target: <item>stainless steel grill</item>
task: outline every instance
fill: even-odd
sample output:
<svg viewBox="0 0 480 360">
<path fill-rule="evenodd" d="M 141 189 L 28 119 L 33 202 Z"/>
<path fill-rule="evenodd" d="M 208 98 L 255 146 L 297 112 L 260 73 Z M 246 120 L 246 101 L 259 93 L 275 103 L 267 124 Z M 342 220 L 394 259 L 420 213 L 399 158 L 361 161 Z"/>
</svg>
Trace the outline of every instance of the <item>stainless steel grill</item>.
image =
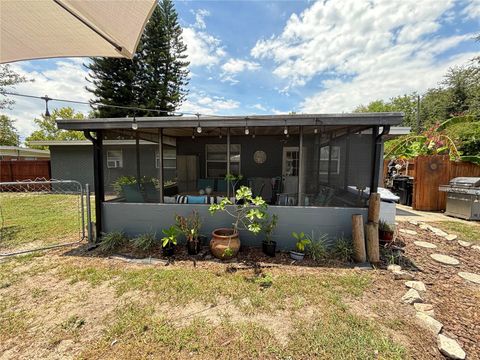
<svg viewBox="0 0 480 360">
<path fill-rule="evenodd" d="M 439 187 L 439 190 L 447 193 L 446 210 L 445 214 L 451 216 L 469 220 L 480 220 L 480 177 L 458 177 L 451 180 L 448 185 L 443 185 Z"/>
</svg>

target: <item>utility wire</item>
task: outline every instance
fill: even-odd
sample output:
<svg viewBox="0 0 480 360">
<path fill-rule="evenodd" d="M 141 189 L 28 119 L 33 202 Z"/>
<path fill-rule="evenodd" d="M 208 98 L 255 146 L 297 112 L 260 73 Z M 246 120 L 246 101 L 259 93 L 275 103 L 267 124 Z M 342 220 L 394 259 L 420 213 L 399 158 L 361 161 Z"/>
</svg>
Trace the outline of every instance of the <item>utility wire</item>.
<svg viewBox="0 0 480 360">
<path fill-rule="evenodd" d="M 42 97 L 33 95 L 24 94 L 9 92 L 3 92 L 2 95 L 8 95 L 29 98 L 38 99 L 46 101 L 53 101 L 71 103 L 86 105 L 93 107 L 106 107 L 122 109 L 138 111 L 149 111 L 161 113 L 166 113 L 182 115 L 193 115 L 198 117 L 202 116 L 206 116 L 223 118 L 229 116 L 216 115 L 195 113 L 185 112 L 179 112 L 160 109 L 145 108 L 130 106 L 115 105 L 93 102 L 89 102 L 74 100 L 55 98 L 51 98 L 47 96 Z"/>
</svg>

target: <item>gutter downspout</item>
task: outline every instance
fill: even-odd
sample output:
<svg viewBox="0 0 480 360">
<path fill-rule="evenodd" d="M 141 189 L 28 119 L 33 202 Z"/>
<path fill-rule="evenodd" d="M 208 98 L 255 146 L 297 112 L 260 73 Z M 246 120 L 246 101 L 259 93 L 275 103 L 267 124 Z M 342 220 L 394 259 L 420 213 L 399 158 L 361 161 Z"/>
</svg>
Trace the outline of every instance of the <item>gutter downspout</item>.
<svg viewBox="0 0 480 360">
<path fill-rule="evenodd" d="M 380 175 L 380 163 L 382 160 L 381 156 L 382 152 L 383 136 L 388 134 L 390 130 L 390 125 L 384 125 L 380 134 L 378 132 L 378 125 L 374 131 L 374 134 L 378 134 L 375 136 L 374 157 L 372 180 L 370 188 L 370 194 L 378 192 L 378 186 Z"/>
<path fill-rule="evenodd" d="M 89 130 L 84 130 L 84 135 L 87 139 L 91 141 L 93 145 L 94 175 L 94 183 L 95 205 L 95 237 L 94 242 L 98 241 L 103 231 L 102 222 L 102 204 L 104 201 L 104 189 L 103 166 L 103 137 L 102 130 L 96 130 L 97 137 L 95 139 L 91 134 Z"/>
</svg>

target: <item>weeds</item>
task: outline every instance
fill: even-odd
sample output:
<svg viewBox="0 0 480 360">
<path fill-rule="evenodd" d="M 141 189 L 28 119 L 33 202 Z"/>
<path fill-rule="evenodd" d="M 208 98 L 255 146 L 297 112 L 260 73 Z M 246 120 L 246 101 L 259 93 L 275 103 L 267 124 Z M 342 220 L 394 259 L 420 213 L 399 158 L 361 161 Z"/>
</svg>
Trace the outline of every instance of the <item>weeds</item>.
<svg viewBox="0 0 480 360">
<path fill-rule="evenodd" d="M 111 252 L 117 250 L 122 247 L 126 244 L 128 240 L 123 232 L 112 232 L 108 233 L 103 233 L 102 236 L 102 240 L 99 246 L 99 250 L 102 252 L 106 253 Z"/>
<path fill-rule="evenodd" d="M 139 236 L 131 240 L 132 243 L 134 247 L 140 250 L 145 251 L 149 251 L 156 246 L 159 242 L 156 238 L 156 234 L 154 233 L 147 233 Z"/>
</svg>

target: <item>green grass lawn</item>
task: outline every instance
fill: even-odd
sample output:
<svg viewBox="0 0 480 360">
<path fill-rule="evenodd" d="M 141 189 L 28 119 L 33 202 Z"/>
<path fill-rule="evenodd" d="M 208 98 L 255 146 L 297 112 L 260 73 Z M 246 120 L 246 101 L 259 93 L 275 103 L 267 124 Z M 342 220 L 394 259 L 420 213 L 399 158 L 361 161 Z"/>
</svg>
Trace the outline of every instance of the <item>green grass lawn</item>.
<svg viewBox="0 0 480 360">
<path fill-rule="evenodd" d="M 36 246 L 53 244 L 80 240 L 81 236 L 81 226 L 79 208 L 79 196 L 73 195 L 6 193 L 0 193 L 0 203 L 3 219 L 3 227 L 1 231 L 0 248 L 6 249 L 21 248 L 33 244 Z"/>
<path fill-rule="evenodd" d="M 458 235 L 459 239 L 475 243 L 480 244 L 480 227 L 476 224 L 471 224 L 462 222 L 452 221 L 443 221 L 441 222 L 431 223 L 435 226 L 442 229 L 447 232 L 453 234 Z"/>
</svg>

